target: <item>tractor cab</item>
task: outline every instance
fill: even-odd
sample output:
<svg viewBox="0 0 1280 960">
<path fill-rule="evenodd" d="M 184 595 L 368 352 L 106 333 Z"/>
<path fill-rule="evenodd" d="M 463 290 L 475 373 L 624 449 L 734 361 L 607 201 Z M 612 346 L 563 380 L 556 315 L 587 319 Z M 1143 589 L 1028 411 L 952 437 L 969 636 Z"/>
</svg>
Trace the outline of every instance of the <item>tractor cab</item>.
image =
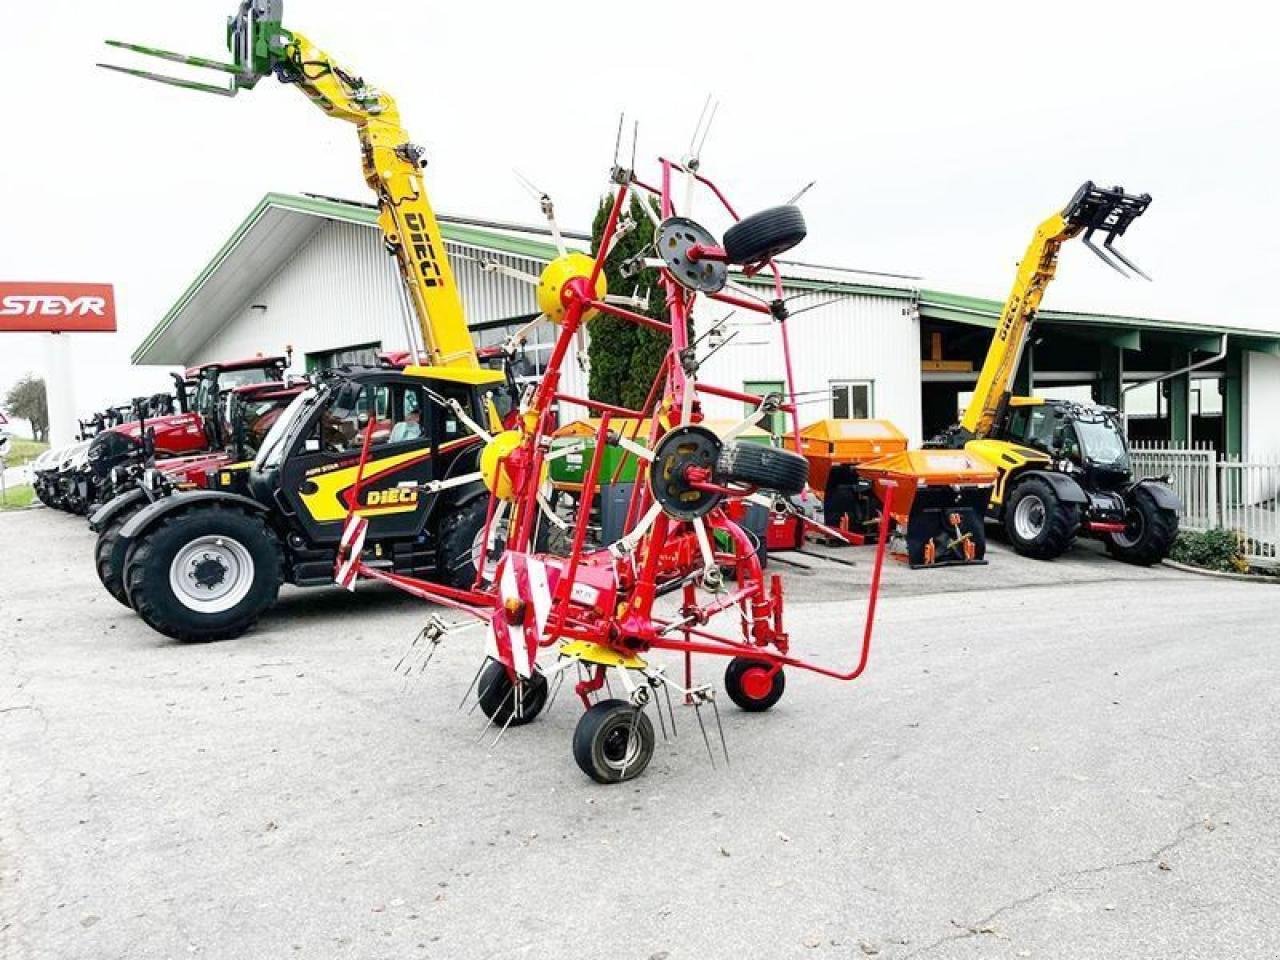
<svg viewBox="0 0 1280 960">
<path fill-rule="evenodd" d="M 1048 455 L 1066 472 L 1082 474 L 1089 482 L 1088 488 L 1112 491 L 1120 489 L 1130 482 L 1132 473 L 1128 444 L 1117 414 L 1113 408 L 1069 401 L 1034 398 L 1011 398 L 1004 439 L 1036 449 Z"/>
</svg>

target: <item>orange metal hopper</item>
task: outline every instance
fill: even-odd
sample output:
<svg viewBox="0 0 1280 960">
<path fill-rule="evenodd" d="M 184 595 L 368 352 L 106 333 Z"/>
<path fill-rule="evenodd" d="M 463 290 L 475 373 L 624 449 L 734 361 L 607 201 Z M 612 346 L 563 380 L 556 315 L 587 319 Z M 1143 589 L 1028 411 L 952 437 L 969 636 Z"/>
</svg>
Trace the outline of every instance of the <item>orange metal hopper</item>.
<svg viewBox="0 0 1280 960">
<path fill-rule="evenodd" d="M 845 464 L 860 464 L 907 450 L 908 438 L 891 422 L 886 420 L 829 418 L 815 422 L 800 431 L 801 453 L 810 461 L 810 487 L 821 494 L 827 487 L 831 466 Z M 784 448 L 795 450 L 794 437 L 788 434 L 783 437 Z"/>
<path fill-rule="evenodd" d="M 918 493 L 928 488 L 990 488 L 995 482 L 995 471 L 987 462 L 962 450 L 932 449 L 908 450 L 876 460 L 862 463 L 859 467 L 859 474 L 873 481 L 878 499 L 889 507 L 891 514 L 900 522 L 905 523 Z M 896 486 L 889 492 L 885 480 L 893 480 Z"/>
</svg>

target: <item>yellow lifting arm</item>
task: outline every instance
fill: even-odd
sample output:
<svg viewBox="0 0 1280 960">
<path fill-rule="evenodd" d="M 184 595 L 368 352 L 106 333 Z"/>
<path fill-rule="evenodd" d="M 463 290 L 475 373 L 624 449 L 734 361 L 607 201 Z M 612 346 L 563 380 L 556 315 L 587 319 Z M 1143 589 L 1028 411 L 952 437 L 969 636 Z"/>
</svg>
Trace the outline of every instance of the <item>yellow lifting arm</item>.
<svg viewBox="0 0 1280 960">
<path fill-rule="evenodd" d="M 225 63 L 119 41 L 106 41 L 110 46 L 232 77 L 229 86 L 213 85 L 110 64 L 98 66 L 161 83 L 226 96 L 254 87 L 261 78 L 274 74 L 281 82 L 298 86 L 324 112 L 355 125 L 360 140 L 365 180 L 378 196 L 380 226 L 387 246 L 396 257 L 432 368 L 475 369 L 480 367 L 466 321 L 462 300 L 447 257 L 439 226 L 428 199 L 422 175 L 423 151 L 407 138 L 395 100 L 341 67 L 303 35 L 283 28 L 283 0 L 241 0 L 236 15 L 228 20 L 227 41 L 234 62 Z"/>
<path fill-rule="evenodd" d="M 1121 275 L 1129 275 L 1116 261 L 1146 279 L 1150 279 L 1112 245 L 1151 202 L 1150 195 L 1127 195 L 1121 187 L 1099 188 L 1090 180 L 1079 189 L 1065 209 L 1040 223 L 1018 268 L 1014 285 L 1003 307 L 971 401 L 959 424 L 967 436 L 981 438 L 988 436 L 1003 411 L 1034 320 L 1046 289 L 1055 275 L 1060 248 L 1064 242 L 1084 232 L 1084 244 Z M 1107 235 L 1102 249 L 1096 246 L 1091 238 L 1098 229 Z"/>
</svg>

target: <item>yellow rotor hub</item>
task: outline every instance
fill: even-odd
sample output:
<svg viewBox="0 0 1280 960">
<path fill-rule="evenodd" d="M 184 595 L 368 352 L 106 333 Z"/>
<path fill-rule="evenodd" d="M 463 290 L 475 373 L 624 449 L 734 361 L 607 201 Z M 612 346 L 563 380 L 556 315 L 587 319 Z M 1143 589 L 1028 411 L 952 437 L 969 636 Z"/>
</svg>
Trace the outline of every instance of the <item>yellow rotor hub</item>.
<svg viewBox="0 0 1280 960">
<path fill-rule="evenodd" d="M 575 278 L 589 280 L 594 266 L 594 259 L 583 253 L 575 251 L 559 256 L 550 262 L 542 272 L 537 290 L 537 300 L 540 311 L 555 323 L 562 323 L 567 310 L 563 300 L 563 292 L 566 285 Z M 602 269 L 595 283 L 595 298 L 601 300 L 607 295 L 607 282 Z M 587 322 L 599 313 L 595 310 L 588 310 L 583 314 L 582 321 Z"/>
</svg>

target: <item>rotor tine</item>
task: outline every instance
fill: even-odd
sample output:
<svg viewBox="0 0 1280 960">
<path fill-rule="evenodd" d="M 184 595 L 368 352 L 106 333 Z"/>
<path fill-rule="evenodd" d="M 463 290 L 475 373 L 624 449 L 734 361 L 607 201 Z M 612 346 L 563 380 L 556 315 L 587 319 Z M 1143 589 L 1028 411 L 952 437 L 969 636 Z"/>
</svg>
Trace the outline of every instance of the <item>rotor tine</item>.
<svg viewBox="0 0 1280 960">
<path fill-rule="evenodd" d="M 700 696 L 695 696 L 693 703 L 695 709 L 695 713 L 702 733 L 710 762 L 714 771 L 716 766 L 708 735 L 706 729 L 700 710 L 702 701 Z"/>
<path fill-rule="evenodd" d="M 662 712 L 661 705 L 657 700 L 657 681 L 650 677 L 649 682 L 650 687 L 653 691 L 655 704 L 655 712 L 659 718 L 660 728 L 664 742 L 668 741 L 665 719 Z"/>
<path fill-rule="evenodd" d="M 514 696 L 518 685 L 513 685 L 511 690 L 494 712 L 494 715 L 489 717 L 488 720 L 476 742 L 482 741 L 495 721 L 496 716 Z"/>
<path fill-rule="evenodd" d="M 727 743 L 720 716 L 718 709 L 718 705 L 713 695 L 711 702 L 717 725 L 724 755 L 726 767 L 727 769 L 730 764 L 727 748 Z"/>
<path fill-rule="evenodd" d="M 663 688 L 666 700 L 671 728 L 671 735 L 674 740 L 677 736 L 676 724 L 673 703 L 671 697 L 669 684 L 664 679 Z"/>
<path fill-rule="evenodd" d="M 1107 238 L 1104 242 L 1104 248 L 1123 264 L 1144 279 L 1151 282 L 1152 278 L 1145 272 L 1128 259 L 1120 250 L 1113 246 L 1116 236 L 1113 232 Z"/>
<path fill-rule="evenodd" d="M 515 718 L 523 715 L 523 707 L 522 684 L 518 682 L 513 686 L 513 693 L 515 697 L 515 701 L 511 712 L 489 748 L 492 749 L 496 747 Z"/>
<path fill-rule="evenodd" d="M 393 672 L 399 672 L 400 668 L 416 647 L 426 632 L 426 627 L 419 631 L 412 641 L 409 647 L 405 652 L 397 663 L 393 668 Z"/>
<path fill-rule="evenodd" d="M 633 707 L 633 715 L 628 734 L 627 746 L 624 755 L 624 759 L 621 772 L 621 778 L 625 779 L 625 775 L 630 762 L 630 747 L 636 736 L 642 707 Z"/>
<path fill-rule="evenodd" d="M 483 690 L 478 692 L 476 700 L 468 711 L 468 717 L 478 707 L 481 701 L 488 693 L 496 681 L 496 677 L 495 680 L 491 681 Z"/>
<path fill-rule="evenodd" d="M 560 690 L 564 683 L 565 675 L 565 671 L 562 670 L 557 673 L 555 685 L 551 693 L 546 706 L 543 711 L 544 715 L 548 713 L 554 704 Z"/>
<path fill-rule="evenodd" d="M 481 673 L 484 667 L 484 661 L 482 661 L 467 689 L 457 709 L 460 711 L 465 704 L 468 697 L 477 684 Z"/>
<path fill-rule="evenodd" d="M 1085 246 L 1093 252 L 1099 259 L 1126 278 L 1130 276 L 1116 263 L 1109 258 L 1091 239 L 1094 232 L 1094 228 L 1090 228 L 1085 234 L 1082 239 Z"/>
</svg>

